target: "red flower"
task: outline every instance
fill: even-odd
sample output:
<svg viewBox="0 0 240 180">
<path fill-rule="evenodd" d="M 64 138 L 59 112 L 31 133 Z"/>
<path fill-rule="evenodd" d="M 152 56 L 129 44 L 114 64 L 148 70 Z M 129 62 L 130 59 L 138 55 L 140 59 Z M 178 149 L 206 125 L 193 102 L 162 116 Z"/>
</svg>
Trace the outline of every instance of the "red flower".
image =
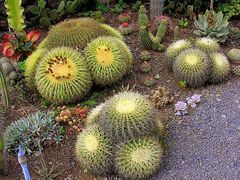
<svg viewBox="0 0 240 180">
<path fill-rule="evenodd" d="M 3 39 L 8 40 L 14 39 L 15 37 L 15 35 L 11 33 L 6 32 L 3 37 Z"/>
<path fill-rule="evenodd" d="M 30 41 L 35 42 L 39 39 L 40 35 L 40 32 L 36 30 L 32 31 L 30 31 L 27 35 L 26 37 L 26 41 Z"/>
<path fill-rule="evenodd" d="M 125 28 L 129 27 L 129 23 L 127 22 L 125 22 L 120 25 Z"/>
<path fill-rule="evenodd" d="M 4 56 L 9 57 L 13 56 L 14 52 L 14 48 L 11 43 L 12 42 L 5 41 L 3 43 L 2 41 L 1 47 L 1 51 L 3 55 Z"/>
</svg>

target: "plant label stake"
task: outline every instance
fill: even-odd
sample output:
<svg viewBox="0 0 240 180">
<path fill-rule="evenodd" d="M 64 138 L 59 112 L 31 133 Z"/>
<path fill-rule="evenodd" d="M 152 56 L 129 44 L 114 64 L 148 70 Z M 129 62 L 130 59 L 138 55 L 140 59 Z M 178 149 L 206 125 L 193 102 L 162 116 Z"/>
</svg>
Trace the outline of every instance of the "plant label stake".
<svg viewBox="0 0 240 180">
<path fill-rule="evenodd" d="M 27 164 L 27 160 L 25 154 L 25 153 L 19 144 L 18 153 L 18 160 L 22 168 L 25 179 L 26 180 L 31 180 L 31 179 L 28 168 Z"/>
</svg>

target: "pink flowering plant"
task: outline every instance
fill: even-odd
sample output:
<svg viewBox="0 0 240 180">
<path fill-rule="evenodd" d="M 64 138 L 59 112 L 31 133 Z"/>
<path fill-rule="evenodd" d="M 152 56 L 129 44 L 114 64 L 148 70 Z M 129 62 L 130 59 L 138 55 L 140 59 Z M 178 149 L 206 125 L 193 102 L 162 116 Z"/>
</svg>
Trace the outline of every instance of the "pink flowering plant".
<svg viewBox="0 0 240 180">
<path fill-rule="evenodd" d="M 197 105 L 201 100 L 202 95 L 200 94 L 194 94 L 193 96 L 189 97 L 184 101 L 178 101 L 175 105 L 175 113 L 176 111 L 175 115 L 179 116 L 183 116 L 188 114 L 188 110 L 190 109 L 194 109 L 198 106 Z"/>
</svg>

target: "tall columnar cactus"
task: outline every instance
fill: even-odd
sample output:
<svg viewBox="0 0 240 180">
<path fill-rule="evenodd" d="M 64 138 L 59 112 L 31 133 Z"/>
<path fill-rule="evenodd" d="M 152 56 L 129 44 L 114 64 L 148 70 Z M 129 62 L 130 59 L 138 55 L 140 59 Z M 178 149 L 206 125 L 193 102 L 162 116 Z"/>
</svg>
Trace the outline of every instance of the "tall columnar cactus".
<svg viewBox="0 0 240 180">
<path fill-rule="evenodd" d="M 150 16 L 152 21 L 154 21 L 154 20 L 157 16 L 161 16 L 163 13 L 163 8 L 165 0 L 150 0 Z"/>
<path fill-rule="evenodd" d="M 5 172 L 5 167 L 4 154 L 3 131 L 3 121 L 5 117 L 5 114 L 9 106 L 9 95 L 7 86 L 3 72 L 1 66 L 0 67 L 0 93 L 1 93 L 0 97 L 2 97 L 2 100 L 1 100 L 3 103 L 1 108 L 0 106 L 0 175 L 3 175 Z"/>
<path fill-rule="evenodd" d="M 21 7 L 22 1 L 23 0 L 5 0 L 5 6 L 7 10 L 6 11 L 6 12 L 8 16 L 8 21 L 9 27 L 10 27 L 16 32 L 22 32 L 25 27 L 23 12 L 25 10 Z"/>
<path fill-rule="evenodd" d="M 139 28 L 142 26 L 148 26 L 149 22 L 149 17 L 148 19 L 147 11 L 144 5 L 142 5 L 139 10 L 139 14 L 138 21 Z"/>
</svg>

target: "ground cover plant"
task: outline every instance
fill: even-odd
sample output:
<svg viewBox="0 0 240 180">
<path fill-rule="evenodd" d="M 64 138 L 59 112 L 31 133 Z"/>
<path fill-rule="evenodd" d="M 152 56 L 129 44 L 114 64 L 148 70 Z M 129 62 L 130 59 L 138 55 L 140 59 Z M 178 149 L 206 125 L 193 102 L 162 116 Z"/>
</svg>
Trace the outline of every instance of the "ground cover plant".
<svg viewBox="0 0 240 180">
<path fill-rule="evenodd" d="M 236 161 L 238 153 L 238 112 L 238 92 L 240 69 L 240 44 L 239 40 L 240 24 L 237 12 L 237 1 L 233 1 L 227 5 L 219 1 L 190 1 L 186 0 L 176 1 L 147 1 L 101 0 L 93 1 L 79 0 L 69 1 L 39 0 L 34 2 L 17 0 L 6 0 L 3 6 L 6 10 L 4 15 L 0 14 L 0 28 L 4 19 L 8 21 L 8 26 L 0 30 L 1 53 L 0 62 L 0 109 L 6 113 L 0 113 L 0 179 L 25 179 L 16 155 L 20 144 L 26 155 L 30 174 L 33 179 L 112 179 L 116 178 L 129 179 L 192 179 L 209 179 L 209 176 L 218 179 L 238 179 L 239 169 Z M 154 8 L 155 3 L 161 4 L 159 8 Z M 3 4 L 0 0 L 0 10 Z"/>
</svg>

